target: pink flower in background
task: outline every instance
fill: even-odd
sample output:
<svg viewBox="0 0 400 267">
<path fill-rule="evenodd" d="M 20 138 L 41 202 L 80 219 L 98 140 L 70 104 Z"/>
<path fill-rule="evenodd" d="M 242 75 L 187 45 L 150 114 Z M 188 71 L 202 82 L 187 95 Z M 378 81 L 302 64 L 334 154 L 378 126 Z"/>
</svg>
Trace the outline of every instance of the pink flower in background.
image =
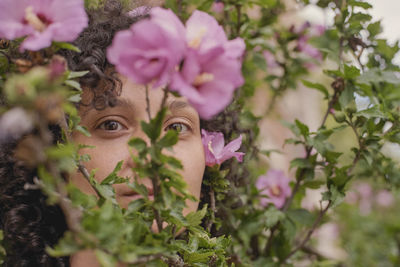
<svg viewBox="0 0 400 267">
<path fill-rule="evenodd" d="M 155 88 L 167 84 L 170 80 L 173 73 L 181 61 L 186 50 L 185 33 L 185 28 L 176 15 L 170 10 L 154 7 L 150 12 L 150 19 L 143 20 L 133 24 L 129 30 L 121 31 L 117 33 L 113 41 L 112 45 L 108 50 L 107 56 L 110 62 L 116 65 L 117 71 L 131 79 L 138 84 L 146 84 L 154 82 L 153 87 Z"/>
<path fill-rule="evenodd" d="M 302 52 L 313 58 L 317 60 L 322 60 L 322 55 L 320 51 L 319 50 L 308 43 L 308 37 L 304 36 L 303 36 L 299 38 L 298 41 L 297 49 Z"/>
<path fill-rule="evenodd" d="M 375 198 L 377 204 L 382 207 L 390 207 L 394 202 L 394 197 L 392 193 L 390 191 L 386 190 L 380 190 L 377 194 Z"/>
<path fill-rule="evenodd" d="M 88 25 L 88 19 L 84 7 L 83 0 L 2 0 L 0 3 L 0 38 L 12 39 L 27 36 L 20 46 L 21 51 L 28 50 L 36 51 L 50 46 L 52 41 L 68 42 L 76 39 L 81 31 Z"/>
<path fill-rule="evenodd" d="M 219 165 L 230 158 L 235 157 L 240 162 L 242 162 L 244 154 L 243 152 L 235 152 L 240 148 L 242 141 L 242 137 L 241 135 L 236 139 L 232 141 L 224 147 L 224 137 L 222 133 L 218 132 L 208 132 L 202 129 L 202 142 L 204 147 L 206 162 L 206 166 L 213 166 L 217 164 Z"/>
<path fill-rule="evenodd" d="M 371 185 L 365 182 L 361 182 L 355 186 L 356 191 L 358 191 L 360 197 L 359 200 L 359 209 L 361 214 L 363 215 L 367 215 L 370 213 L 372 204 L 372 190 Z"/>
<path fill-rule="evenodd" d="M 224 3 L 220 1 L 214 1 L 212 5 L 211 10 L 215 13 L 220 13 L 224 11 Z"/>
<path fill-rule="evenodd" d="M 274 205 L 279 209 L 283 207 L 285 203 L 287 197 L 289 197 L 291 193 L 291 189 L 289 184 L 290 180 L 283 172 L 284 171 L 279 170 L 269 169 L 266 175 L 260 176 L 256 182 L 256 186 L 262 196 L 260 203 L 263 206 L 267 206 L 270 202 Z"/>
<path fill-rule="evenodd" d="M 276 60 L 275 57 L 270 51 L 266 50 L 264 52 L 263 50 L 263 55 L 265 60 L 267 64 L 267 67 L 270 68 L 274 68 L 279 67 L 279 65 Z"/>
<path fill-rule="evenodd" d="M 222 28 L 212 16 L 200 11 L 195 11 L 186 23 L 186 40 L 189 47 L 184 59 L 184 63 L 180 71 L 175 74 L 172 80 L 171 89 L 186 97 L 193 107 L 198 111 L 201 118 L 205 119 L 209 119 L 221 111 L 231 102 L 234 90 L 244 83 L 241 71 L 241 58 L 245 49 L 245 45 L 243 40 L 239 38 L 229 41 L 226 36 Z"/>
</svg>

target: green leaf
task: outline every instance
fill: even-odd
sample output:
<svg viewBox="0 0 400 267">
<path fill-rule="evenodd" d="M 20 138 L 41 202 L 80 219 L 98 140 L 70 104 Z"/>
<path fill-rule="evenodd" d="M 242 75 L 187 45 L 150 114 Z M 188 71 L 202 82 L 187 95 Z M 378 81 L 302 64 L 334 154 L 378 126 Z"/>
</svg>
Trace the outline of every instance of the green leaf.
<svg viewBox="0 0 400 267">
<path fill-rule="evenodd" d="M 161 148 L 170 147 L 174 145 L 178 142 L 179 138 L 179 134 L 178 132 L 173 130 L 169 130 L 158 142 L 158 144 Z"/>
<path fill-rule="evenodd" d="M 324 181 L 316 180 L 313 180 L 309 181 L 305 181 L 303 185 L 303 187 L 313 189 L 318 189 L 322 186 L 326 184 Z"/>
<path fill-rule="evenodd" d="M 319 91 L 324 94 L 324 96 L 327 100 L 329 97 L 329 93 L 325 86 L 319 83 L 313 83 L 305 80 L 301 80 L 304 85 L 310 88 L 315 89 Z"/>
<path fill-rule="evenodd" d="M 88 71 L 71 71 L 68 73 L 67 80 L 71 80 L 77 78 L 79 78 L 84 76 L 88 73 L 90 72 Z"/>
<path fill-rule="evenodd" d="M 197 226 L 201 224 L 203 219 L 207 212 L 207 205 L 205 205 L 201 210 L 193 212 L 191 212 L 187 215 L 186 216 L 186 221 L 188 222 L 189 226 Z"/>
<path fill-rule="evenodd" d="M 357 67 L 353 66 L 350 66 L 346 64 L 344 66 L 344 74 L 346 79 L 354 79 L 360 75 L 360 71 Z"/>
<path fill-rule="evenodd" d="M 72 157 L 74 156 L 76 151 L 74 145 L 72 144 L 58 144 L 57 146 L 48 148 L 46 151 L 47 156 L 52 159 L 60 159 L 66 157 L 74 158 Z"/>
<path fill-rule="evenodd" d="M 148 123 L 144 121 L 141 121 L 141 125 L 142 129 L 147 136 L 149 137 L 152 142 L 155 142 L 159 137 L 161 133 L 163 119 L 164 119 L 166 111 L 166 108 L 164 108 L 158 112 L 155 118 L 154 118 Z"/>
<path fill-rule="evenodd" d="M 147 149 L 147 144 L 143 139 L 139 138 L 131 138 L 133 139 L 129 140 L 128 145 L 135 148 L 139 153 Z"/>
<path fill-rule="evenodd" d="M 117 173 L 121 170 L 123 162 L 124 161 L 119 161 L 112 172 L 101 182 L 101 185 L 110 185 L 114 184 L 123 183 L 128 180 L 126 178 L 122 178 L 117 175 Z"/>
<path fill-rule="evenodd" d="M 267 228 L 269 228 L 273 226 L 280 221 L 285 218 L 285 213 L 279 210 L 274 207 L 270 206 L 265 212 L 266 221 L 265 222 Z"/>
<path fill-rule="evenodd" d="M 309 159 L 303 158 L 294 158 L 290 163 L 290 169 L 295 168 L 312 168 L 313 165 L 310 163 Z"/>
<path fill-rule="evenodd" d="M 310 227 L 313 225 L 315 218 L 315 216 L 308 211 L 304 209 L 295 209 L 293 210 L 288 210 L 287 212 L 287 216 L 296 223 Z"/>
<path fill-rule="evenodd" d="M 61 257 L 71 255 L 75 253 L 80 250 L 80 246 L 79 246 L 71 232 L 66 232 L 63 237 L 54 248 L 48 247 L 46 247 L 46 251 L 50 256 L 55 257 Z"/>
<path fill-rule="evenodd" d="M 352 0 L 347 3 L 351 6 L 355 6 L 360 7 L 364 9 L 369 9 L 373 7 L 372 5 L 366 2 L 364 2 L 356 0 Z"/>
<path fill-rule="evenodd" d="M 378 22 L 371 23 L 368 25 L 367 30 L 368 30 L 370 34 L 370 38 L 372 38 L 376 36 L 377 35 L 382 32 L 381 22 L 380 21 L 376 21 Z"/>
<path fill-rule="evenodd" d="M 80 94 L 77 94 L 73 95 L 69 97 L 68 98 L 67 100 L 74 103 L 79 103 L 81 100 L 81 96 Z"/>
<path fill-rule="evenodd" d="M 66 80 L 64 83 L 69 86 L 79 91 L 83 91 L 82 90 L 80 83 L 76 81 L 72 80 Z"/>
<path fill-rule="evenodd" d="M 77 52 L 77 53 L 81 53 L 81 50 L 77 47 L 73 45 L 70 43 L 63 42 L 59 42 L 53 41 L 53 44 L 56 48 L 61 49 L 71 50 Z"/>
<path fill-rule="evenodd" d="M 95 252 L 97 260 L 98 260 L 102 267 L 115 267 L 115 265 L 117 262 L 115 258 L 111 255 L 101 250 L 97 249 L 96 248 Z"/>
<path fill-rule="evenodd" d="M 298 120 L 296 119 L 295 121 L 296 125 L 300 131 L 301 134 L 305 137 L 307 137 L 309 134 L 309 130 L 308 126 L 304 124 Z"/>
<path fill-rule="evenodd" d="M 354 114 L 358 116 L 363 116 L 367 118 L 367 119 L 372 118 L 386 118 L 385 114 L 381 111 L 380 110 L 378 106 L 377 106 L 370 107 L 372 108 L 362 110 Z"/>
<path fill-rule="evenodd" d="M 85 126 L 77 125 L 75 129 L 84 135 L 88 137 L 92 136 L 91 135 L 87 128 Z"/>
</svg>

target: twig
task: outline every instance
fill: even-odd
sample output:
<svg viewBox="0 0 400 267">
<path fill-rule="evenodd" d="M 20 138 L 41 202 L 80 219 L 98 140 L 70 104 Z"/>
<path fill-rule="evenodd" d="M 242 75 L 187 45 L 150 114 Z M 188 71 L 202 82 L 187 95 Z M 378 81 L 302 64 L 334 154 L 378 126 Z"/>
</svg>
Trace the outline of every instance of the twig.
<svg viewBox="0 0 400 267">
<path fill-rule="evenodd" d="M 209 233 L 211 230 L 211 228 L 215 220 L 216 205 L 215 200 L 215 193 L 213 189 L 211 188 L 209 192 L 210 199 L 210 203 L 211 217 L 207 224 L 208 225 L 206 227 Z"/>
<path fill-rule="evenodd" d="M 160 195 L 159 180 L 160 179 L 156 176 L 151 178 L 153 189 L 154 196 L 155 198 Z M 162 230 L 162 220 L 159 211 L 155 208 L 153 206 L 153 211 L 154 213 L 157 226 L 158 231 L 161 232 Z"/>
<path fill-rule="evenodd" d="M 237 17 L 236 32 L 236 36 L 239 37 L 240 35 L 241 19 L 241 5 L 235 5 L 235 6 L 237 13 Z"/>
<path fill-rule="evenodd" d="M 168 87 L 164 87 L 166 88 L 163 88 L 164 93 L 162 101 L 160 105 L 160 109 L 158 110 L 162 110 L 165 106 L 168 96 L 169 92 L 169 88 Z"/>
<path fill-rule="evenodd" d="M 331 205 L 332 202 L 330 200 L 327 205 L 324 209 L 321 209 L 319 214 L 313 225 L 309 230 L 306 235 L 304 239 L 300 242 L 300 244 L 293 249 L 285 258 L 284 261 L 289 258 L 295 253 L 299 250 L 303 248 L 306 243 L 308 242 L 311 237 L 311 236 L 318 226 L 322 220 L 323 217 L 326 213 Z"/>
<path fill-rule="evenodd" d="M 150 107 L 149 92 L 148 87 L 146 84 L 145 90 L 145 94 L 146 106 L 146 110 L 149 121 L 151 121 L 151 114 Z"/>
</svg>

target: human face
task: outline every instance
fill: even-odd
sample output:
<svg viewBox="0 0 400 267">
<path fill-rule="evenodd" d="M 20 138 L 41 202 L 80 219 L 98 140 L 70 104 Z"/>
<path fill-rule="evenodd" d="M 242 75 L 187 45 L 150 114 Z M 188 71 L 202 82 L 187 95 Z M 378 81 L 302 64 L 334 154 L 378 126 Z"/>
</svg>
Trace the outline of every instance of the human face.
<svg viewBox="0 0 400 267">
<path fill-rule="evenodd" d="M 146 109 L 146 99 L 145 88 L 129 82 L 126 78 L 122 77 L 123 86 L 121 94 L 118 98 L 117 105 L 100 111 L 92 108 L 82 107 L 79 111 L 81 118 L 81 125 L 85 126 L 91 134 L 90 138 L 78 132 L 73 134 L 73 140 L 77 143 L 95 147 L 80 150 L 82 154 L 89 154 L 92 159 L 84 164 L 89 171 L 97 169 L 95 179 L 101 181 L 111 173 L 119 161 L 124 161 L 118 175 L 124 177 L 134 177 L 134 164 L 131 158 L 131 148 L 126 144 L 132 137 L 139 137 L 150 143 L 140 126 L 140 121 L 148 121 Z M 187 188 L 191 195 L 199 199 L 203 175 L 205 167 L 205 159 L 200 130 L 200 122 L 198 114 L 188 103 L 184 98 L 180 98 L 169 95 L 166 104 L 169 110 L 163 122 L 163 128 L 164 132 L 170 129 L 179 129 L 179 141 L 173 148 L 172 155 L 181 161 L 183 168 L 180 173 L 187 184 Z M 126 184 L 115 184 L 117 202 L 125 209 L 131 201 L 141 196 L 132 191 Z M 162 89 L 149 89 L 150 112 L 153 117 L 158 111 L 164 94 Z M 70 177 L 71 182 L 87 194 L 96 194 L 89 184 L 78 171 Z M 197 210 L 198 201 L 186 201 L 187 207 L 183 210 L 184 214 Z M 143 178 L 138 181 L 145 185 L 149 190 L 151 198 L 152 184 L 150 178 Z M 82 98 L 85 99 L 85 93 Z"/>
</svg>

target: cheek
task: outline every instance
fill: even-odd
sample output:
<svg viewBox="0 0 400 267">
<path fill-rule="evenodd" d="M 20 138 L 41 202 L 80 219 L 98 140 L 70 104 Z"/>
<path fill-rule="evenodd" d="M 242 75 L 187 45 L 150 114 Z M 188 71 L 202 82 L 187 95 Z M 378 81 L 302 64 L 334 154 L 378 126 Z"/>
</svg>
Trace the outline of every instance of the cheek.
<svg viewBox="0 0 400 267">
<path fill-rule="evenodd" d="M 90 156 L 90 160 L 82 163 L 89 172 L 96 169 L 95 175 L 95 179 L 100 182 L 112 172 L 119 161 L 123 160 L 125 161 L 130 158 L 129 151 L 127 145 L 123 146 L 118 145 L 118 143 L 114 142 L 98 142 L 91 138 L 85 139 L 81 138 L 77 138 L 73 140 L 77 143 L 89 145 L 95 148 L 85 148 L 79 151 L 81 155 L 86 154 Z M 76 186 L 81 189 L 84 193 L 94 194 L 94 191 L 86 180 L 79 171 L 75 173 L 70 175 L 70 181 Z"/>
<path fill-rule="evenodd" d="M 176 147 L 176 152 L 174 156 L 181 160 L 183 168 L 180 172 L 184 179 L 187 184 L 189 192 L 193 195 L 198 199 L 199 199 L 202 182 L 204 172 L 205 168 L 205 162 L 203 146 L 200 139 L 196 142 L 192 142 L 192 144 L 187 146 L 180 146 L 180 143 Z"/>
</svg>

